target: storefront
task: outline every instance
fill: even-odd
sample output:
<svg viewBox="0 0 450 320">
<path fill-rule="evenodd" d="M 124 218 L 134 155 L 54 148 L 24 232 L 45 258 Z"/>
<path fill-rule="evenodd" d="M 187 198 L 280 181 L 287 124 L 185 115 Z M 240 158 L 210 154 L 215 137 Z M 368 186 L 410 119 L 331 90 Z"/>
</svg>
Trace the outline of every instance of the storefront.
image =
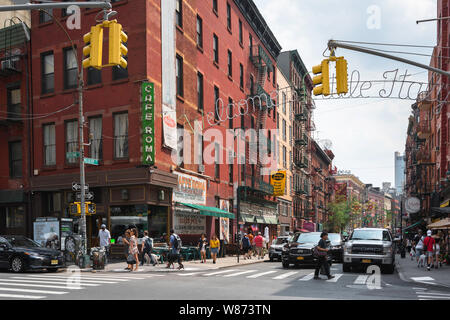
<svg viewBox="0 0 450 320">
<path fill-rule="evenodd" d="M 244 232 L 247 232 L 250 228 L 254 234 L 260 232 L 264 237 L 268 231 L 269 242 L 278 235 L 278 225 L 279 223 L 277 215 L 277 202 L 271 203 L 267 202 L 263 204 L 252 202 L 244 202 L 244 201 L 240 203 L 240 216 L 241 220 L 240 224 L 244 224 Z"/>
<path fill-rule="evenodd" d="M 15 234 L 16 235 L 24 235 L 31 236 L 27 232 L 27 226 L 29 222 L 26 217 L 27 205 L 26 196 L 23 191 L 16 191 L 14 190 L 10 191 L 4 190 L 0 192 L 0 234 L 9 235 Z"/>
</svg>

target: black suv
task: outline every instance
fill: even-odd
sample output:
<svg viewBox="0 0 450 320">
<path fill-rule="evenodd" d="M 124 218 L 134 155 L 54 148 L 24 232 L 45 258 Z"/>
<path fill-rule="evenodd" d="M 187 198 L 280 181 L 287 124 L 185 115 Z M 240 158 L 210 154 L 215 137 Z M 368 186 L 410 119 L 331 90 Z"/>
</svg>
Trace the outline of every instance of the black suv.
<svg viewBox="0 0 450 320">
<path fill-rule="evenodd" d="M 313 265 L 316 263 L 316 259 L 313 255 L 314 249 L 318 244 L 320 240 L 320 232 L 313 232 L 309 233 L 295 233 L 290 242 L 283 247 L 282 252 L 282 264 L 283 268 L 288 268 L 290 264 L 299 265 Z"/>
</svg>

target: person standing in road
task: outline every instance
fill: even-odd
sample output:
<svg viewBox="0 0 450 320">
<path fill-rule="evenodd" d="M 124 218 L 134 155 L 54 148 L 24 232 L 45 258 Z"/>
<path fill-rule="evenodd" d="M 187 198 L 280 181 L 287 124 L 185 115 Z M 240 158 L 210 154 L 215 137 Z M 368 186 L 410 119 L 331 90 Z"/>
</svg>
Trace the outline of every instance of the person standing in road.
<svg viewBox="0 0 450 320">
<path fill-rule="evenodd" d="M 148 255 L 150 260 L 154 267 L 157 263 L 152 256 L 151 251 L 152 253 L 153 245 L 153 239 L 148 236 L 148 232 L 149 231 L 145 230 L 141 248 L 141 266 L 144 266 L 145 258 L 146 253 Z"/>
<path fill-rule="evenodd" d="M 109 230 L 106 229 L 106 225 L 104 224 L 102 224 L 98 234 L 99 242 L 101 248 L 105 250 L 105 264 L 107 264 L 110 251 L 111 237 Z"/>
<path fill-rule="evenodd" d="M 424 240 L 423 242 L 424 244 L 424 250 L 427 257 L 427 270 L 430 271 L 431 267 L 433 264 L 434 249 L 435 241 L 433 237 L 432 239 L 432 231 L 430 230 L 427 231 L 427 236 Z"/>
<path fill-rule="evenodd" d="M 255 238 L 254 241 L 257 254 L 258 258 L 258 260 L 262 258 L 263 258 L 263 251 L 264 243 L 264 239 L 261 234 L 261 232 L 258 232 L 258 234 Z"/>
<path fill-rule="evenodd" d="M 315 270 L 314 279 L 320 279 L 319 276 L 319 272 L 322 267 L 323 267 L 328 278 L 328 279 L 332 279 L 335 277 L 330 274 L 330 264 L 329 266 L 327 255 L 329 250 L 327 246 L 328 234 L 329 233 L 323 232 L 321 234 L 321 238 L 316 248 L 318 249 L 317 264 Z"/>
<path fill-rule="evenodd" d="M 182 245 L 180 237 L 176 234 L 175 234 L 173 229 L 171 229 L 170 231 L 169 246 L 170 250 L 169 248 L 168 264 L 166 268 L 170 268 L 171 264 L 172 266 L 176 259 L 178 263 L 178 269 L 184 269 L 184 267 L 181 261 L 181 259 L 180 250 Z"/>
<path fill-rule="evenodd" d="M 217 237 L 215 233 L 214 235 L 213 233 L 212 238 L 210 241 L 211 255 L 213 259 L 213 260 L 214 265 L 216 263 L 217 255 L 220 249 L 220 242 Z"/>
<path fill-rule="evenodd" d="M 206 251 L 208 244 L 207 237 L 206 239 L 206 234 L 202 233 L 201 237 L 198 242 L 198 248 L 200 252 L 201 258 L 201 263 L 206 263 Z"/>
<path fill-rule="evenodd" d="M 130 243 L 129 248 L 129 255 L 131 255 L 134 259 L 134 263 L 131 263 L 131 270 L 129 271 L 133 271 L 133 269 L 132 265 L 135 264 L 136 266 L 134 270 L 134 271 L 138 271 L 139 262 L 138 253 L 139 253 L 138 246 L 137 235 L 138 237 L 138 232 L 136 228 L 132 228 L 134 229 L 131 229 L 131 235 L 129 243 Z M 130 262 L 132 262 L 132 259 L 130 259 Z"/>
</svg>

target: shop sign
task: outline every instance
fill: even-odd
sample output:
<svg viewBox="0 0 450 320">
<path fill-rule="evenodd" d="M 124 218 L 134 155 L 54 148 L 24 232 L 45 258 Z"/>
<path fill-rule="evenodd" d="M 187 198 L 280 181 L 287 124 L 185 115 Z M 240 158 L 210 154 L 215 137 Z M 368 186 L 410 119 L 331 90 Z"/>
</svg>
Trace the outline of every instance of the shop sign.
<svg viewBox="0 0 450 320">
<path fill-rule="evenodd" d="M 179 202 L 193 204 L 206 205 L 206 191 L 207 185 L 206 180 L 178 172 L 174 172 L 178 177 L 178 186 L 173 191 L 173 202 Z"/>
<path fill-rule="evenodd" d="M 155 162 L 155 146 L 154 139 L 155 141 L 154 124 L 154 84 L 149 82 L 143 82 L 141 85 L 141 94 L 142 116 L 142 164 L 147 165 L 153 165 Z"/>
<path fill-rule="evenodd" d="M 198 235 L 206 232 L 206 216 L 197 214 L 192 210 L 180 210 L 179 208 L 175 208 L 174 212 L 173 227 L 175 233 L 185 235 Z"/>
<path fill-rule="evenodd" d="M 285 195 L 286 175 L 286 171 L 284 170 L 280 170 L 275 173 L 271 174 L 270 181 L 270 183 L 273 187 L 273 195 L 276 196 L 281 196 Z"/>
</svg>

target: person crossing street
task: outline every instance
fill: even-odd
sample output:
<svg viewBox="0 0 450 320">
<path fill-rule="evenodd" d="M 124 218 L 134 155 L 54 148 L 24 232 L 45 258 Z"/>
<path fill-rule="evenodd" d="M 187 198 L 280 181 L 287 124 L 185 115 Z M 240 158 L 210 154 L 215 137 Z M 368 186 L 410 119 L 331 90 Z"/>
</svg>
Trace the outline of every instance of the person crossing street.
<svg viewBox="0 0 450 320">
<path fill-rule="evenodd" d="M 317 262 L 314 275 L 314 279 L 316 279 L 316 280 L 320 279 L 319 274 L 320 269 L 323 267 L 328 278 L 328 279 L 332 279 L 335 277 L 330 274 L 330 266 L 328 262 L 328 257 L 327 257 L 329 249 L 327 248 L 328 233 L 324 232 L 321 233 L 321 238 L 316 248 L 317 250 Z"/>
<path fill-rule="evenodd" d="M 153 258 L 151 253 L 153 248 L 153 239 L 148 236 L 148 232 L 146 229 L 144 232 L 144 236 L 142 240 L 141 253 L 141 266 L 144 266 L 145 258 L 146 253 L 154 267 L 157 263 L 154 258 Z"/>
</svg>

